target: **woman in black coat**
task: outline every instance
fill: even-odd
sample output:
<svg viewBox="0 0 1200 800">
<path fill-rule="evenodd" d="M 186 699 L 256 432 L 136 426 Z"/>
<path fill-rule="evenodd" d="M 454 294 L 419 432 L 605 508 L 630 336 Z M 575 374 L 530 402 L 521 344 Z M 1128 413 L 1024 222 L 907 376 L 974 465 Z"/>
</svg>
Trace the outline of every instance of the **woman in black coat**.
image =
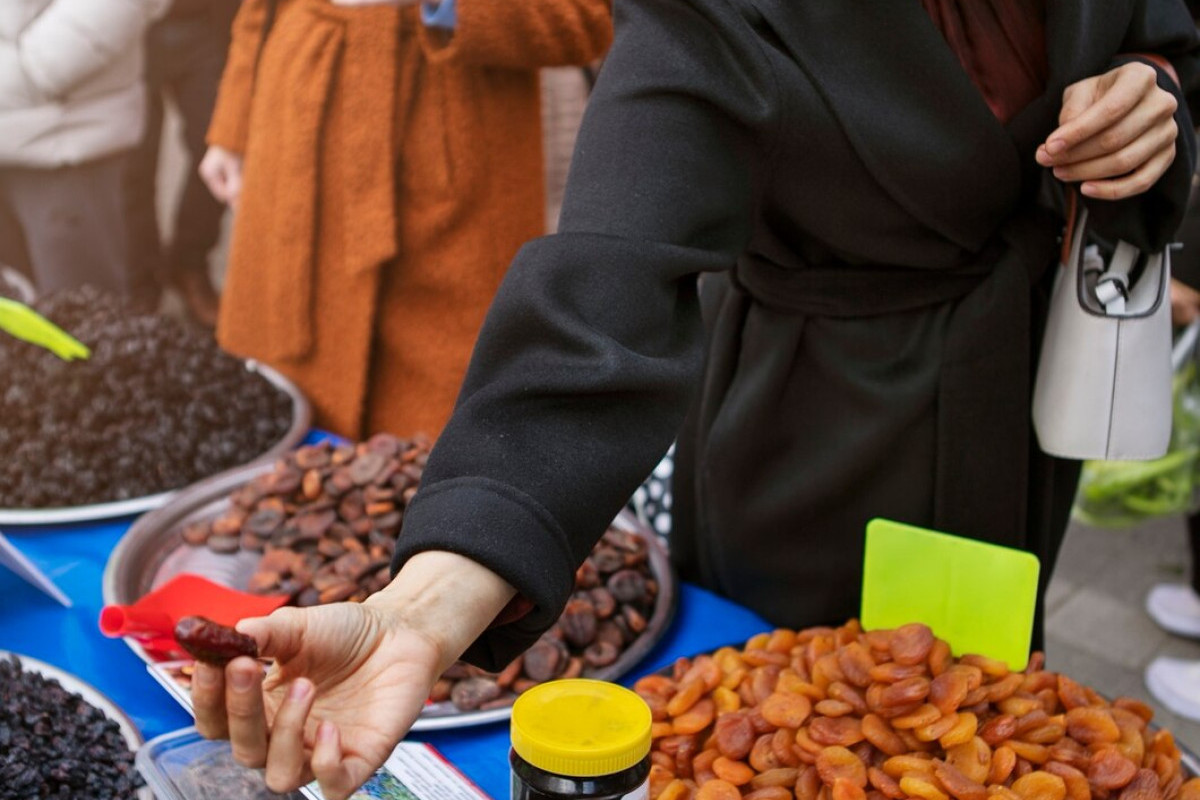
<svg viewBox="0 0 1200 800">
<path fill-rule="evenodd" d="M 316 773 L 329 798 L 343 798 L 406 730 L 439 669 L 461 653 L 492 669 L 504 665 L 553 623 L 572 589 L 574 571 L 616 510 L 679 433 L 674 553 L 683 573 L 787 625 L 838 621 L 857 613 L 864 523 L 876 515 L 1032 550 L 1049 576 L 1074 482 L 1073 467 L 1038 454 L 1029 429 L 1030 382 L 1047 277 L 1063 220 L 1044 199 L 1049 176 L 1078 183 L 1099 233 L 1156 249 L 1168 242 L 1186 202 L 1192 150 L 1185 96 L 1197 77 L 1195 30 L 1181 0 L 1024 0 L 1020 4 L 970 0 L 632 0 L 615 5 L 617 35 L 584 120 L 557 235 L 530 242 L 519 254 L 489 315 L 455 412 L 428 465 L 422 490 L 407 511 L 393 585 L 360 606 L 290 610 L 244 625 L 278 661 L 266 691 L 267 725 L 253 664 L 197 672 L 197 722 L 208 735 L 230 735 L 242 761 L 263 764 L 275 789 Z M 973 14 L 997 10 L 979 38 Z M 247 687 L 224 696 L 225 674 Z"/>
</svg>

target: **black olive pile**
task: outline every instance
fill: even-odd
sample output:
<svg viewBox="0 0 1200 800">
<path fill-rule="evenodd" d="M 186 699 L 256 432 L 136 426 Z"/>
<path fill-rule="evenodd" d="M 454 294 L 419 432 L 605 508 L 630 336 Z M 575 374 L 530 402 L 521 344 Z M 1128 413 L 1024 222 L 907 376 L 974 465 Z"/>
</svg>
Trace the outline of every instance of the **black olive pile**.
<svg viewBox="0 0 1200 800">
<path fill-rule="evenodd" d="M 122 800 L 136 798 L 138 789 L 143 783 L 134 766 L 134 758 L 116 722 L 76 694 L 68 692 L 58 681 L 24 669 L 16 655 L 0 661 L 0 800 L 44 800 L 48 798 L 63 798 L 97 800 Z"/>
<path fill-rule="evenodd" d="M 181 488 L 202 478 L 250 461 L 280 440 L 291 424 L 291 399 L 259 375 L 246 369 L 244 362 L 220 351 L 210 334 L 164 316 L 132 313 L 111 297 L 86 287 L 47 297 L 36 305 L 38 310 L 92 350 L 89 361 L 64 362 L 48 352 L 0 333 L 0 454 L 0 508 L 68 507 L 128 499 Z"/>
</svg>

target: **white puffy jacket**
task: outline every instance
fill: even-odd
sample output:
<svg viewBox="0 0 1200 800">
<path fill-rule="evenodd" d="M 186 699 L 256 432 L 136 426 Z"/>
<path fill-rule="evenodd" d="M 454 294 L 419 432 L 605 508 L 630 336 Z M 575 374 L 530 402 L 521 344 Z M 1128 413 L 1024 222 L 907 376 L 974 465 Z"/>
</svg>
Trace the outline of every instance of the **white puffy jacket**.
<svg viewBox="0 0 1200 800">
<path fill-rule="evenodd" d="M 148 22 L 164 13 L 172 0 L 0 0 L 0 165 L 55 167 L 80 163 L 133 147 L 143 134 L 145 102 L 142 80 L 142 36 Z"/>
</svg>

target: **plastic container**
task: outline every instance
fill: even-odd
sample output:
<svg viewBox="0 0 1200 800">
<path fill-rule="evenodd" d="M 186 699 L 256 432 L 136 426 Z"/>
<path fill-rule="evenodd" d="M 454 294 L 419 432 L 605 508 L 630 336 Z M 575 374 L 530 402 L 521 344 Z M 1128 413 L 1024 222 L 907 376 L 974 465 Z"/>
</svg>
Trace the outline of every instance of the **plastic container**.
<svg viewBox="0 0 1200 800">
<path fill-rule="evenodd" d="M 304 800 L 304 795 L 297 791 L 286 795 L 274 793 L 266 787 L 261 771 L 243 767 L 234 762 L 229 741 L 216 741 L 203 738 L 193 726 L 160 736 L 144 744 L 137 753 L 135 764 L 158 800 Z"/>
<path fill-rule="evenodd" d="M 645 800 L 648 796 L 649 757 L 652 719 L 650 709 L 636 693 L 617 685 L 596 680 L 576 679 L 544 683 L 523 693 L 513 705 L 511 727 L 511 800 Z"/>
</svg>

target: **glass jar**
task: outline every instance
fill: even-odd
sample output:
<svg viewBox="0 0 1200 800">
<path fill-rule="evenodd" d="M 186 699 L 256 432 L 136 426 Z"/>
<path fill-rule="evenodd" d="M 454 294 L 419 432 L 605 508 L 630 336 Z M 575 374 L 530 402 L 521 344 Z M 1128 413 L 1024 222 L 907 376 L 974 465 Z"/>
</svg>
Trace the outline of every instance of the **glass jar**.
<svg viewBox="0 0 1200 800">
<path fill-rule="evenodd" d="M 511 800 L 563 800 L 567 798 L 586 798 L 590 800 L 648 800 L 648 789 L 651 711 L 639 695 L 615 684 L 585 679 L 573 679 L 543 683 L 523 693 L 513 705 L 511 725 Z"/>
</svg>

